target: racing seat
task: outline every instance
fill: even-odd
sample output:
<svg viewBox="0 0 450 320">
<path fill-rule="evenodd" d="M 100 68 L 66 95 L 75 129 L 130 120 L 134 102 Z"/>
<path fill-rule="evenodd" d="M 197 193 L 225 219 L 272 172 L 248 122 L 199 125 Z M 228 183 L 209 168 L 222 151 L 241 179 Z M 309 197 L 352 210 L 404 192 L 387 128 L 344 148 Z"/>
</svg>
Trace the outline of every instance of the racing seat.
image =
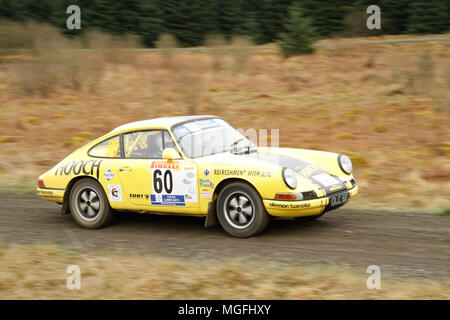
<svg viewBox="0 0 450 320">
<path fill-rule="evenodd" d="M 163 152 L 162 143 L 162 138 L 161 133 L 156 133 L 158 134 L 149 134 L 146 139 L 147 148 L 146 151 L 146 157 L 153 159 L 162 159 L 162 150 Z"/>
</svg>

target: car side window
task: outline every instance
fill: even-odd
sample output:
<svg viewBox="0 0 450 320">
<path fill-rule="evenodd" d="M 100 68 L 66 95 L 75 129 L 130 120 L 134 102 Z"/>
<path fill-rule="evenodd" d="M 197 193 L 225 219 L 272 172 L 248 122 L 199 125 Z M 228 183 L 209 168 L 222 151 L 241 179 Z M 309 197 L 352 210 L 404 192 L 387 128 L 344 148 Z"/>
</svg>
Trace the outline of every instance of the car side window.
<svg viewBox="0 0 450 320">
<path fill-rule="evenodd" d="M 88 153 L 88 155 L 95 157 L 119 158 L 123 155 L 121 155 L 120 140 L 120 136 L 117 136 L 110 138 L 98 144 L 91 149 Z"/>
<path fill-rule="evenodd" d="M 165 148 L 175 148 L 175 144 L 173 140 L 167 131 L 159 130 L 153 130 L 149 131 L 139 131 L 128 133 L 123 134 L 124 144 L 124 152 L 126 158 L 134 158 L 157 159 L 162 159 L 162 153 Z"/>
<path fill-rule="evenodd" d="M 162 131 L 158 130 L 153 131 L 140 131 L 129 133 L 124 134 L 124 150 L 126 158 L 141 158 L 158 159 L 162 158 L 163 142 L 162 135 Z"/>
</svg>

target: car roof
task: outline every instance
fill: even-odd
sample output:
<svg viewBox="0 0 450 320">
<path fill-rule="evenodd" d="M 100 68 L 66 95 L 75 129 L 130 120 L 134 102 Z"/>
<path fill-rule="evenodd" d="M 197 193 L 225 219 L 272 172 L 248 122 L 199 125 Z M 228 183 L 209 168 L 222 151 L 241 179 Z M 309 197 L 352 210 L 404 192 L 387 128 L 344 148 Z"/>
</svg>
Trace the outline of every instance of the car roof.
<svg viewBox="0 0 450 320">
<path fill-rule="evenodd" d="M 160 128 L 170 129 L 173 126 L 180 123 L 196 120 L 211 118 L 216 117 L 211 115 L 197 115 L 193 116 L 178 116 L 164 117 L 145 120 L 138 121 L 125 124 L 118 127 L 112 130 L 111 133 L 116 133 L 124 131 L 143 129 Z"/>
</svg>

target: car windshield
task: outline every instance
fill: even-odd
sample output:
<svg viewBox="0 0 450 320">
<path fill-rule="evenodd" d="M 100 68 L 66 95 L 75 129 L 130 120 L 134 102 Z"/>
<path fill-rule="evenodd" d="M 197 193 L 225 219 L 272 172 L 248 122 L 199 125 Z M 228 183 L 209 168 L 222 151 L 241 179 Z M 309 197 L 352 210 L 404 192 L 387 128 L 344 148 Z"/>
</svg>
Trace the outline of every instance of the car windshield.
<svg viewBox="0 0 450 320">
<path fill-rule="evenodd" d="M 207 156 L 214 154 L 228 152 L 238 152 L 244 149 L 248 150 L 256 148 L 256 146 L 238 131 L 225 121 L 217 118 L 209 119 L 199 120 L 181 124 L 173 129 L 173 133 L 185 155 L 190 158 L 195 158 Z"/>
</svg>

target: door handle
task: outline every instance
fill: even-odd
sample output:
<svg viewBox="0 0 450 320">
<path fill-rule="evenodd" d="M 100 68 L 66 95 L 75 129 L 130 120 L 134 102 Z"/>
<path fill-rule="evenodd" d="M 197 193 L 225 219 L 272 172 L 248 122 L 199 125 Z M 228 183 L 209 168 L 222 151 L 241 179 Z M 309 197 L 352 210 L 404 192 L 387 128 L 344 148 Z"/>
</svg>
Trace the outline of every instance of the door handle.
<svg viewBox="0 0 450 320">
<path fill-rule="evenodd" d="M 120 172 L 125 171 L 132 171 L 132 169 L 130 168 L 119 168 L 119 170 Z"/>
</svg>

